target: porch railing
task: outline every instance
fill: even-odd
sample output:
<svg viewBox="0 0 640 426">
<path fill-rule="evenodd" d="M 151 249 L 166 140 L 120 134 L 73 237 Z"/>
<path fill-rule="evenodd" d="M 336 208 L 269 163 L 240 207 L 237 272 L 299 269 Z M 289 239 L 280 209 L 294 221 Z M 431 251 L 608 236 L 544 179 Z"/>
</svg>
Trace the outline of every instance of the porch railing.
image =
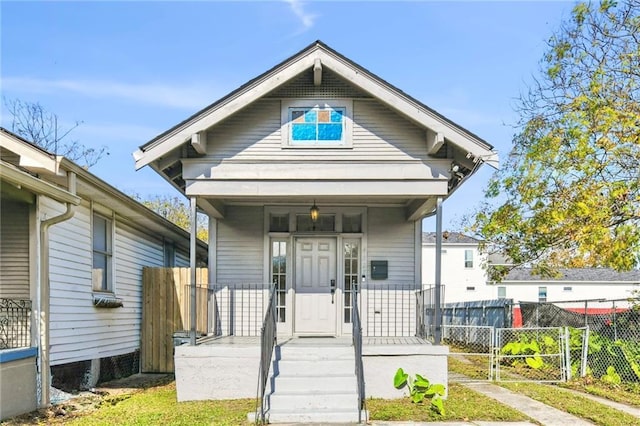
<svg viewBox="0 0 640 426">
<path fill-rule="evenodd" d="M 31 316 L 32 304 L 31 300 L 25 299 L 20 299 L 0 298 L 0 349 L 9 349 L 27 347 L 31 347 Z"/>
<path fill-rule="evenodd" d="M 276 289 L 274 285 L 269 292 L 269 301 L 264 318 L 263 324 L 261 330 L 261 357 L 259 369 L 258 387 L 257 392 L 255 418 L 257 424 L 266 424 L 265 412 L 267 408 L 267 404 L 265 400 L 266 385 L 268 380 L 273 351 L 277 341 L 276 304 Z"/>
<path fill-rule="evenodd" d="M 357 299 L 358 297 L 358 292 L 356 289 L 352 294 L 352 329 L 353 343 L 355 355 L 355 372 L 357 380 L 358 400 L 358 423 L 362 423 L 362 413 L 365 408 L 365 388 L 364 373 L 362 355 L 362 328 Z"/>
<path fill-rule="evenodd" d="M 386 337 L 415 336 L 417 328 L 417 309 L 416 298 L 419 290 L 414 283 L 405 284 L 401 283 L 391 283 L 385 284 L 369 283 L 362 288 L 363 310 L 366 316 L 365 321 L 365 332 L 368 337 Z"/>
<path fill-rule="evenodd" d="M 270 290 L 271 284 L 253 283 L 226 283 L 222 284 L 211 284 L 207 286 L 197 288 L 197 319 L 198 329 L 200 333 L 218 336 L 249 336 L 256 337 L 260 336 L 262 324 L 271 298 Z M 185 295 L 189 294 L 190 289 L 187 285 Z"/>
</svg>

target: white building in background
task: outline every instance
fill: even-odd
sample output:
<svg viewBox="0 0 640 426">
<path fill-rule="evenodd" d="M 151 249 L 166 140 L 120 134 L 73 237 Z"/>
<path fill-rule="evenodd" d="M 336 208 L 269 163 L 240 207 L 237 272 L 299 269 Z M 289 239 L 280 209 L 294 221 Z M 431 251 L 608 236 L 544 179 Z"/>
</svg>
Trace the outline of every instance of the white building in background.
<svg viewBox="0 0 640 426">
<path fill-rule="evenodd" d="M 457 232 L 444 232 L 443 236 L 442 251 L 442 269 L 441 282 L 444 287 L 444 303 L 510 298 L 517 302 L 550 302 L 573 301 L 592 299 L 625 299 L 633 296 L 634 290 L 640 289 L 640 271 L 617 272 L 610 269 L 596 268 L 562 269 L 560 278 L 554 279 L 544 278 L 531 274 L 531 270 L 526 268 L 518 268 L 511 271 L 501 283 L 489 282 L 485 268 L 487 261 L 487 256 L 481 253 L 478 248 L 480 241 Z M 435 285 L 435 233 L 422 233 L 422 269 L 423 287 L 427 288 Z"/>
</svg>

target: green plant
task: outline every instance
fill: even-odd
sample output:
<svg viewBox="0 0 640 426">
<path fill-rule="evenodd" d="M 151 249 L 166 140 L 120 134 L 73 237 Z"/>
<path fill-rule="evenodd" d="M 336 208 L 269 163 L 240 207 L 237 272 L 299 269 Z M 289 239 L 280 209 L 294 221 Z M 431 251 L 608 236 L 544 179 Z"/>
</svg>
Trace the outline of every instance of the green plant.
<svg viewBox="0 0 640 426">
<path fill-rule="evenodd" d="M 441 384 L 431 384 L 428 379 L 418 374 L 415 375 L 415 378 L 411 378 L 402 368 L 399 368 L 396 373 L 393 380 L 394 387 L 401 390 L 404 386 L 408 386 L 411 400 L 415 403 L 419 403 L 423 402 L 425 398 L 430 398 L 431 404 L 431 408 L 435 410 L 439 415 L 444 415 L 445 413 L 442 397 L 445 393 L 445 386 Z"/>
<path fill-rule="evenodd" d="M 521 335 L 518 341 L 513 341 L 506 344 L 501 348 L 501 354 L 508 355 L 520 356 L 524 358 L 524 363 L 519 359 L 515 359 L 510 362 L 514 366 L 521 366 L 525 365 L 536 370 L 543 368 L 546 364 L 540 354 L 552 353 L 558 350 L 558 345 L 556 340 L 549 336 L 543 336 L 539 341 L 534 338 L 528 339 L 526 335 Z"/>
<path fill-rule="evenodd" d="M 614 366 L 608 366 L 606 370 L 606 374 L 601 377 L 601 381 L 602 380 L 607 383 L 614 384 L 620 384 L 621 382 L 621 377 L 616 371 Z"/>
</svg>

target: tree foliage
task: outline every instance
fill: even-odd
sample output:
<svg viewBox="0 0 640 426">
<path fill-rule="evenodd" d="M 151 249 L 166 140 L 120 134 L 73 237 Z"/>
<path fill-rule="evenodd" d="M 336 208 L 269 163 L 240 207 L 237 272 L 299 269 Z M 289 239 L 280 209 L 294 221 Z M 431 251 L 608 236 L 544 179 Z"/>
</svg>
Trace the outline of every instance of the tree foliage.
<svg viewBox="0 0 640 426">
<path fill-rule="evenodd" d="M 60 126 L 57 115 L 46 110 L 41 104 L 27 102 L 16 99 L 11 100 L 4 98 L 4 105 L 11 117 L 11 131 L 45 150 L 65 157 L 87 168 L 96 164 L 108 151 L 106 146 L 95 148 L 88 147 L 75 140 L 70 139 L 70 133 L 83 123 L 76 121 L 70 128 L 65 129 Z"/>
<path fill-rule="evenodd" d="M 541 62 L 540 74 L 518 102 L 519 120 L 513 148 L 501 171 L 492 178 L 486 192 L 486 204 L 475 217 L 474 231 L 485 240 L 488 251 L 498 251 L 510 258 L 513 265 L 529 265 L 542 275 L 553 276 L 560 267 L 609 267 L 619 270 L 628 270 L 638 266 L 640 255 L 640 0 L 626 0 L 618 3 L 606 0 L 599 4 L 578 3 L 571 16 L 548 41 L 548 49 Z M 499 279 L 508 270 L 495 268 L 493 279 Z"/>
<path fill-rule="evenodd" d="M 155 195 L 145 199 L 135 193 L 132 197 L 147 207 L 173 223 L 189 232 L 191 229 L 191 215 L 189 206 L 185 200 L 176 196 L 160 195 Z M 208 243 L 208 224 L 207 217 L 200 213 L 197 216 L 197 238 Z"/>
</svg>

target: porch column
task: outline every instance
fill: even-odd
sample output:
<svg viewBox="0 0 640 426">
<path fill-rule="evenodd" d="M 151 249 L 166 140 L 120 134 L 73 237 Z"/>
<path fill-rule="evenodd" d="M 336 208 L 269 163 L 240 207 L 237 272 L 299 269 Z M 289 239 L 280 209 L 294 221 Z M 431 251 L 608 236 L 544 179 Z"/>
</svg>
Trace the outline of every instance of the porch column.
<svg viewBox="0 0 640 426">
<path fill-rule="evenodd" d="M 441 315 L 441 277 L 442 243 L 442 198 L 438 196 L 436 206 L 436 240 L 435 279 L 435 298 L 434 315 L 435 317 L 434 344 L 439 345 L 441 342 L 441 334 L 442 336 L 441 324 L 442 320 Z"/>
<path fill-rule="evenodd" d="M 196 273 L 197 227 L 197 212 L 196 197 L 190 197 L 191 224 L 190 237 L 190 316 L 190 345 L 195 346 L 196 344 L 196 323 L 197 319 L 196 314 L 196 281 L 197 277 Z"/>
</svg>

